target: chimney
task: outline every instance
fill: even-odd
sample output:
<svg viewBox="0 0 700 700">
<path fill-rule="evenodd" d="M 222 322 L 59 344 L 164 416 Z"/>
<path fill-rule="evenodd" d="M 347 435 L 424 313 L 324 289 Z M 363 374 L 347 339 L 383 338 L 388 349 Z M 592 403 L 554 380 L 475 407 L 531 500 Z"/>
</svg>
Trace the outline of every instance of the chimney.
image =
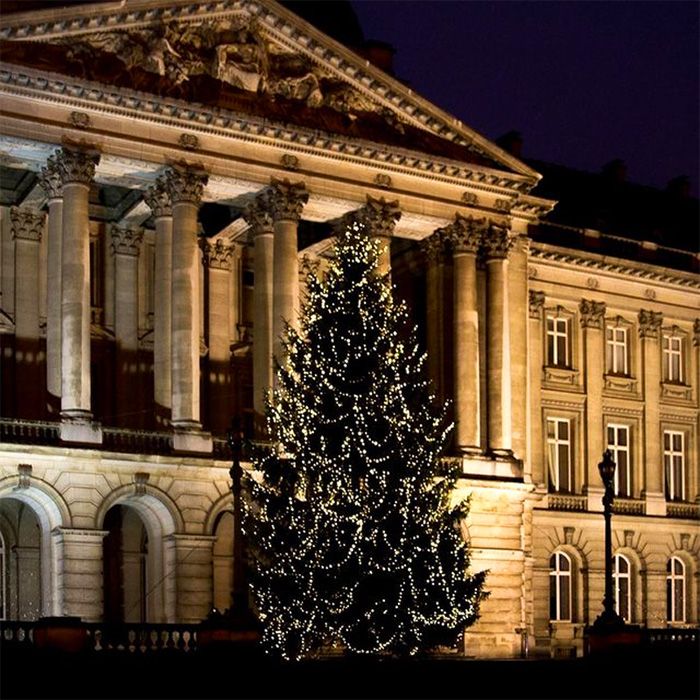
<svg viewBox="0 0 700 700">
<path fill-rule="evenodd" d="M 627 169 L 623 160 L 619 159 L 614 159 L 603 166 L 601 173 L 604 177 L 612 182 L 619 183 L 623 183 L 626 181 L 627 173 Z"/>
<path fill-rule="evenodd" d="M 523 139 L 521 133 L 516 130 L 511 130 L 497 139 L 496 144 L 504 150 L 517 158 L 522 158 L 522 153 Z"/>
</svg>

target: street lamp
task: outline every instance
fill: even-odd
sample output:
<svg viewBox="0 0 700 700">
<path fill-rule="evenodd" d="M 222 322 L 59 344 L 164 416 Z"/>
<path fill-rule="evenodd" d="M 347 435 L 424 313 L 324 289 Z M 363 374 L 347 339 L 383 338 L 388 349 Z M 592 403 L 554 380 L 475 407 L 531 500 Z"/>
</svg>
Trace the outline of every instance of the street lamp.
<svg viewBox="0 0 700 700">
<path fill-rule="evenodd" d="M 248 598 L 246 584 L 245 562 L 243 560 L 243 537 L 241 520 L 242 516 L 242 480 L 243 472 L 240 461 L 241 457 L 243 437 L 239 420 L 233 418 L 227 434 L 227 440 L 232 456 L 232 465 L 229 472 L 232 482 L 231 486 L 233 505 L 233 579 L 231 618 L 241 619 L 248 608 Z"/>
<path fill-rule="evenodd" d="M 605 489 L 602 502 L 604 508 L 605 530 L 605 593 L 603 601 L 603 612 L 595 619 L 594 626 L 607 628 L 624 626 L 624 620 L 615 610 L 613 591 L 612 563 L 612 544 L 611 529 L 612 507 L 614 499 L 614 478 L 616 465 L 614 461 L 610 450 L 606 450 L 603 455 L 603 460 L 599 463 L 598 467 Z"/>
</svg>

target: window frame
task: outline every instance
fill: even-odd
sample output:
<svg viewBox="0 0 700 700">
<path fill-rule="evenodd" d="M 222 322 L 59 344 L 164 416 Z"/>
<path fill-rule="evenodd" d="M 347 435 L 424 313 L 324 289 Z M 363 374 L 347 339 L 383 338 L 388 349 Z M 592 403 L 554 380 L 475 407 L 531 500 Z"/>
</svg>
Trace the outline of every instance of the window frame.
<svg viewBox="0 0 700 700">
<path fill-rule="evenodd" d="M 661 346 L 662 370 L 662 379 L 664 383 L 686 385 L 686 373 L 685 362 L 686 355 L 684 334 L 680 333 L 676 327 L 663 330 L 661 334 L 662 340 Z M 673 365 L 673 358 L 675 355 L 678 359 L 678 376 L 674 376 Z M 671 346 L 671 341 L 677 341 L 679 346 L 676 352 Z"/>
<path fill-rule="evenodd" d="M 558 308 L 549 311 L 545 311 L 545 350 L 546 366 L 570 369 L 572 366 L 572 330 L 571 315 L 564 313 Z M 559 357 L 558 339 L 563 338 L 564 344 L 564 358 Z M 557 327 L 558 323 L 563 323 L 563 333 Z M 552 321 L 552 327 L 551 332 L 549 326 Z"/>
<path fill-rule="evenodd" d="M 566 622 L 570 623 L 574 622 L 573 575 L 574 577 L 574 563 L 572 557 L 562 550 L 556 550 L 550 557 L 549 563 L 550 601 L 550 609 L 549 616 L 550 622 Z M 562 615 L 562 587 L 565 578 L 567 580 L 568 606 L 568 616 Z M 560 567 L 561 561 L 562 557 L 568 564 L 568 570 L 565 570 Z M 555 601 L 554 605 L 555 617 L 552 616 L 552 603 L 553 597 Z M 554 560 L 555 567 L 552 566 L 552 560 Z"/>
<path fill-rule="evenodd" d="M 666 604 L 667 612 L 666 614 L 667 622 L 671 624 L 676 623 L 684 624 L 687 620 L 687 579 L 686 574 L 687 568 L 685 563 L 681 557 L 676 555 L 669 558 L 667 562 L 666 589 Z M 680 581 L 681 593 L 680 599 L 681 607 L 681 615 L 680 619 L 676 617 L 678 605 L 676 584 Z M 680 574 L 675 571 L 675 563 L 680 565 Z"/>
<path fill-rule="evenodd" d="M 629 328 L 618 321 L 617 323 L 606 323 L 605 328 L 605 368 L 606 374 L 618 376 L 630 376 L 630 337 Z M 616 351 L 621 348 L 622 350 L 622 370 L 618 366 L 618 354 Z M 622 334 L 623 340 L 619 341 L 615 337 L 618 332 Z M 611 334 L 610 338 L 607 336 Z"/>
<path fill-rule="evenodd" d="M 545 428 L 546 456 L 548 471 L 548 481 L 551 492 L 560 493 L 575 493 L 575 483 L 573 425 L 573 420 L 563 416 L 554 415 L 545 417 Z M 560 451 L 559 447 L 563 445 L 567 447 L 568 461 L 568 488 L 562 488 L 560 482 L 561 469 L 559 462 Z M 567 425 L 567 435 L 566 439 L 559 438 L 559 427 L 562 423 Z M 550 422 L 555 425 L 555 438 L 550 438 L 549 433 Z M 556 467 L 551 461 L 553 455 L 556 455 Z"/>
<path fill-rule="evenodd" d="M 664 428 L 662 435 L 662 447 L 664 478 L 664 490 L 667 501 L 685 501 L 687 492 L 686 453 L 686 447 L 687 441 L 685 431 L 681 430 Z M 675 481 L 676 472 L 675 465 L 675 458 L 680 458 L 680 466 L 681 486 L 679 495 L 676 494 Z M 673 445 L 674 437 L 680 437 L 680 450 L 676 450 Z M 669 447 L 666 446 L 667 438 L 669 439 Z"/>
<path fill-rule="evenodd" d="M 616 612 L 629 624 L 632 620 L 633 609 L 632 600 L 632 563 L 627 555 L 620 553 L 616 553 L 613 558 L 613 584 Z M 627 599 L 626 610 L 621 611 L 620 606 L 621 590 L 623 583 L 626 583 L 626 593 Z M 621 561 L 625 562 L 627 568 L 626 572 L 622 572 L 619 565 Z"/>
<path fill-rule="evenodd" d="M 614 493 L 615 497 L 630 498 L 633 496 L 634 483 L 632 477 L 632 432 L 631 426 L 623 423 L 607 422 L 605 427 L 606 433 L 605 437 L 606 441 L 607 449 L 611 450 L 614 461 L 616 465 L 614 480 Z M 626 453 L 626 491 L 622 493 L 620 487 L 620 453 Z M 618 436 L 622 431 L 626 431 L 626 445 L 620 445 Z M 611 428 L 614 432 L 615 440 L 611 442 L 609 435 Z"/>
</svg>

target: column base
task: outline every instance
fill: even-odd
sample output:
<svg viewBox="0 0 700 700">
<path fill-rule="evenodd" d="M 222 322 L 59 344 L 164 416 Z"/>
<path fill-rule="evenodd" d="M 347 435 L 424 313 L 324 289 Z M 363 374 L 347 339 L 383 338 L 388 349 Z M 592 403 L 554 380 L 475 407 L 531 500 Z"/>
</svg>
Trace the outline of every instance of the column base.
<svg viewBox="0 0 700 700">
<path fill-rule="evenodd" d="M 207 432 L 202 431 L 201 424 L 195 421 L 179 421 L 172 424 L 173 430 L 173 450 L 176 452 L 181 452 L 211 454 L 213 450 L 213 443 L 211 434 Z"/>
<path fill-rule="evenodd" d="M 462 460 L 462 468 L 464 476 L 481 477 L 485 477 L 509 480 L 509 481 L 516 480 L 521 481 L 523 477 L 523 466 L 521 461 L 513 457 L 512 453 L 508 456 L 497 455 L 492 452 L 485 453 L 482 451 L 475 453 L 458 455 Z"/>
<path fill-rule="evenodd" d="M 101 425 L 93 420 L 92 414 L 88 411 L 76 409 L 61 411 L 60 438 L 62 442 L 93 444 L 102 445 L 103 439 Z"/>
</svg>

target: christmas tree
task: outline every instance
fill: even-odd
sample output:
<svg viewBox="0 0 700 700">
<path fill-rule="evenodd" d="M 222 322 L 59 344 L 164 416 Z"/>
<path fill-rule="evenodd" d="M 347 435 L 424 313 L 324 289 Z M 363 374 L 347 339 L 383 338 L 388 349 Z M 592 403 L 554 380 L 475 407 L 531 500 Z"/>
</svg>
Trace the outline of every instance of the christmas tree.
<svg viewBox="0 0 700 700">
<path fill-rule="evenodd" d="M 403 304 L 393 302 L 390 280 L 376 272 L 380 248 L 366 233 L 361 223 L 353 222 L 337 237 L 334 258 L 325 277 L 309 273 L 307 301 L 301 313 L 300 332 L 288 327 L 285 336 L 286 361 L 277 370 L 277 386 L 268 402 L 267 420 L 274 447 L 261 449 L 255 455 L 253 476 L 248 479 L 245 524 L 252 555 L 252 590 L 264 629 L 262 642 L 266 649 L 285 658 L 304 658 L 326 645 L 338 645 L 352 653 L 405 655 L 427 650 L 438 645 L 456 645 L 464 629 L 477 619 L 485 573 L 468 576 L 469 552 L 458 525 L 468 513 L 468 502 L 450 504 L 457 475 L 438 460 L 452 427 L 447 424 L 444 409 L 435 408 L 423 367 L 425 362 Z"/>
</svg>

